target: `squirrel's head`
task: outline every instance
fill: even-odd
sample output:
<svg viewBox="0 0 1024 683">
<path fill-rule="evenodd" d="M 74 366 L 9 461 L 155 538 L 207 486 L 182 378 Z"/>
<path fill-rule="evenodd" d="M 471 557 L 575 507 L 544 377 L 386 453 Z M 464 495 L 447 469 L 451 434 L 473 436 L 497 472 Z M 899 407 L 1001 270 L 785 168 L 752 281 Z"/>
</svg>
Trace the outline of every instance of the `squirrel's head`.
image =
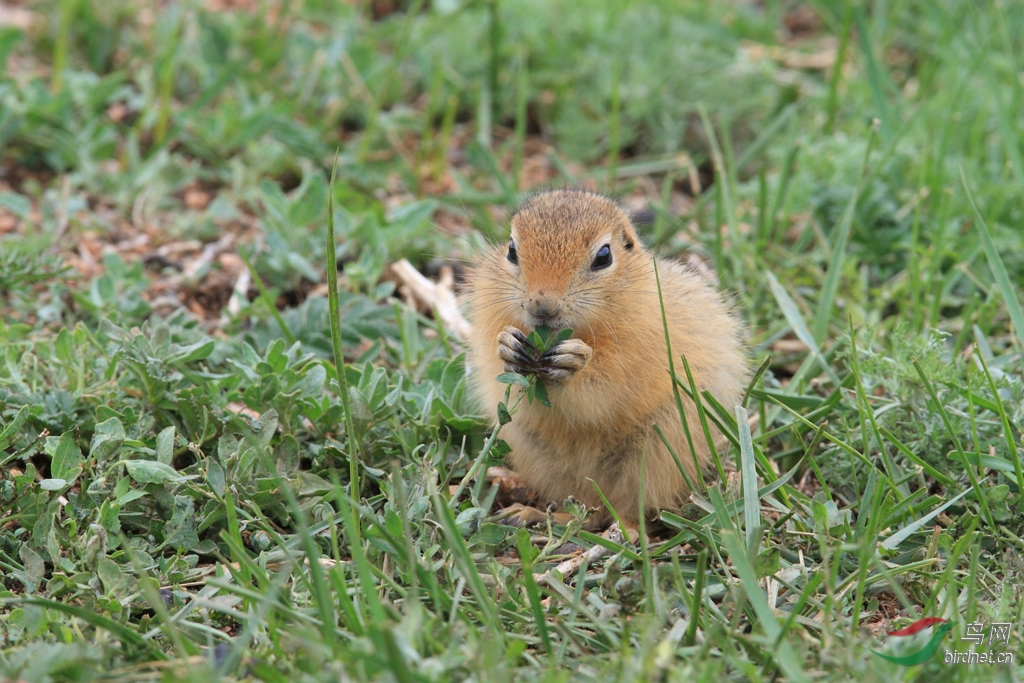
<svg viewBox="0 0 1024 683">
<path fill-rule="evenodd" d="M 639 241 L 629 218 L 610 198 L 583 190 L 556 190 L 536 195 L 519 208 L 511 217 L 511 233 L 508 243 L 492 251 L 484 276 L 477 286 L 488 290 L 475 295 L 498 305 L 507 312 L 525 329 L 542 326 L 554 329 L 571 328 L 581 333 L 615 313 L 615 309 L 628 304 L 631 291 L 635 291 L 639 279 L 650 272 L 650 257 Z"/>
</svg>

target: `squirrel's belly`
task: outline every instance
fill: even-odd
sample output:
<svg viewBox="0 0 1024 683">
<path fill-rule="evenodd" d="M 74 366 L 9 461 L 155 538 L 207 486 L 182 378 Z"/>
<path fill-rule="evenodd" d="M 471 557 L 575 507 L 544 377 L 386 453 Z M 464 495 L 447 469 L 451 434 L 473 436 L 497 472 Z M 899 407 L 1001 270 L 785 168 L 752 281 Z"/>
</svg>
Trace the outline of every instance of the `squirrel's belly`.
<svg viewBox="0 0 1024 683">
<path fill-rule="evenodd" d="M 641 459 L 647 454 L 646 467 L 648 472 L 657 473 L 654 482 L 645 482 L 648 502 L 674 499 L 684 486 L 679 473 L 666 470 L 659 461 L 665 456 L 664 449 L 653 442 L 656 438 L 650 420 L 628 426 L 621 422 L 616 429 L 602 433 L 586 430 L 571 430 L 548 419 L 541 424 L 525 419 L 516 425 L 517 417 L 501 431 L 510 447 L 509 463 L 519 478 L 538 494 L 544 503 L 553 502 L 560 506 L 569 495 L 593 508 L 603 506 L 594 484 L 616 509 L 624 508 L 626 517 L 634 518 L 641 481 Z"/>
<path fill-rule="evenodd" d="M 591 466 L 591 460 L 581 453 L 564 453 L 551 457 L 551 452 L 543 454 L 525 449 L 518 449 L 514 447 L 509 455 L 509 463 L 516 474 L 524 483 L 538 495 L 542 505 L 553 502 L 560 507 L 568 497 L 573 497 L 591 507 L 598 507 L 602 504 L 593 483 L 595 480 L 604 492 L 603 477 Z"/>
</svg>

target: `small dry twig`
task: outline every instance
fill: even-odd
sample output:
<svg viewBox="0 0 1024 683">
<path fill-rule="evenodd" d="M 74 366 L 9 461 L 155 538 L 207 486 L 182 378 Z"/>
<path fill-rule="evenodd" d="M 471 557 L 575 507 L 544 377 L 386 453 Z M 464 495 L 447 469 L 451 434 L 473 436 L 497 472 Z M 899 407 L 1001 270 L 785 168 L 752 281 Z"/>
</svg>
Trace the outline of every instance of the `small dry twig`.
<svg viewBox="0 0 1024 683">
<path fill-rule="evenodd" d="M 190 262 L 184 267 L 182 275 L 186 282 L 192 282 L 199 278 L 219 255 L 229 249 L 234 243 L 234 235 L 231 233 L 226 233 L 218 241 L 207 244 L 198 258 Z"/>
<path fill-rule="evenodd" d="M 390 265 L 392 272 L 406 288 L 409 294 L 425 306 L 435 311 L 437 316 L 449 331 L 459 342 L 467 340 L 472 327 L 459 310 L 458 301 L 453 289 L 454 277 L 451 267 L 442 267 L 439 281 L 434 283 L 418 272 L 408 260 L 402 259 Z"/>
<path fill-rule="evenodd" d="M 562 582 L 577 572 L 585 561 L 588 565 L 596 561 L 613 554 L 612 550 L 603 546 L 595 545 L 586 551 L 560 563 L 554 570 L 549 570 L 538 576 L 537 581 L 541 583 Z M 627 540 L 617 523 L 613 523 L 603 535 L 609 540 L 618 544 L 622 544 Z M 558 573 L 559 578 L 552 574 L 553 571 Z"/>
</svg>

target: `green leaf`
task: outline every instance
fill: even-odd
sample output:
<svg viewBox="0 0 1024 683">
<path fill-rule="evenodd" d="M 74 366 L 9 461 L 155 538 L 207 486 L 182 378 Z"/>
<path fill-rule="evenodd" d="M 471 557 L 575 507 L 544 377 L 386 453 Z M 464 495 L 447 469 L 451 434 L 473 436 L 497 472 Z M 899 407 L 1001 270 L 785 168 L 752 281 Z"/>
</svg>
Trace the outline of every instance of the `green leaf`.
<svg viewBox="0 0 1024 683">
<path fill-rule="evenodd" d="M 0 433 L 0 450 L 4 450 L 13 439 L 15 435 L 28 416 L 28 406 L 23 405 L 18 411 L 13 419 Z"/>
<path fill-rule="evenodd" d="M 535 559 L 539 555 L 539 550 L 531 543 L 529 530 L 520 527 L 516 535 L 516 548 L 521 562 L 525 571 L 531 570 Z"/>
<path fill-rule="evenodd" d="M 985 494 L 990 503 L 1000 503 L 1006 500 L 1006 499 L 1009 494 L 1009 486 L 1005 484 L 1001 484 L 987 489 L 985 489 Z"/>
<path fill-rule="evenodd" d="M 115 588 L 121 581 L 122 577 L 122 573 L 119 565 L 108 557 L 100 558 L 97 568 L 97 574 L 103 584 L 105 590 L 108 595 L 113 593 Z"/>
<path fill-rule="evenodd" d="M 184 477 L 168 465 L 159 462 L 146 460 L 129 460 L 124 462 L 129 476 L 137 482 L 144 484 L 161 484 L 165 483 L 183 481 Z"/>
<path fill-rule="evenodd" d="M 73 363 L 73 354 L 74 344 L 72 335 L 67 328 L 62 328 L 58 334 L 54 342 L 54 349 L 57 356 L 60 360 L 67 364 Z"/>
<path fill-rule="evenodd" d="M 29 198 L 21 194 L 9 192 L 0 192 L 0 207 L 4 208 L 16 216 L 22 219 L 28 218 L 32 208 L 32 203 Z"/>
<path fill-rule="evenodd" d="M 286 258 L 289 265 L 311 282 L 318 283 L 321 278 L 320 274 L 307 259 L 297 252 L 289 252 Z"/>
<path fill-rule="evenodd" d="M 207 339 L 193 344 L 181 347 L 173 354 L 167 358 L 167 362 L 176 364 L 193 362 L 207 358 L 213 351 L 215 347 L 215 342 L 211 339 Z"/>
<path fill-rule="evenodd" d="M 537 379 L 531 388 L 531 397 L 536 399 L 543 405 L 550 408 L 551 406 L 546 387 L 543 382 Z"/>
<path fill-rule="evenodd" d="M 274 409 L 270 409 L 264 413 L 257 419 L 252 422 L 251 425 L 255 433 L 253 436 L 254 441 L 258 448 L 265 449 L 268 447 L 276 431 L 279 421 L 278 412 Z M 358 396 L 358 393 L 353 391 L 353 397 Z M 372 416 L 367 413 L 368 418 Z"/>
<path fill-rule="evenodd" d="M 57 566 L 61 558 L 61 549 L 59 540 L 57 536 L 57 525 L 51 523 L 46 533 L 46 549 L 52 565 Z"/>
<path fill-rule="evenodd" d="M 125 430 L 119 418 L 112 417 L 107 420 L 96 425 L 96 429 L 93 436 L 89 454 L 91 459 L 97 462 L 104 462 L 119 449 L 125 440 Z"/>
<path fill-rule="evenodd" d="M 974 452 L 965 452 L 967 462 L 974 466 L 978 466 L 980 461 L 980 466 L 986 469 L 1010 473 L 1015 472 L 1015 468 L 1012 462 L 1003 458 L 981 454 Z M 947 458 L 958 463 L 960 462 L 960 456 L 955 450 L 947 453 Z"/>
<path fill-rule="evenodd" d="M 115 502 L 119 505 L 124 505 L 139 498 L 148 495 L 146 491 L 135 488 L 131 488 L 131 478 L 127 477 L 122 477 L 115 488 Z M 146 462 L 148 461 L 127 461 L 125 462 Z"/>
<path fill-rule="evenodd" d="M 573 332 L 573 328 L 564 328 L 556 333 L 551 341 L 551 347 L 555 346 L 560 343 L 567 340 L 572 336 Z"/>
<path fill-rule="evenodd" d="M 404 534 L 402 522 L 397 512 L 394 509 L 390 508 L 385 511 L 385 527 L 389 535 L 395 538 L 401 538 Z"/>
<path fill-rule="evenodd" d="M 528 389 L 530 386 L 530 382 L 528 378 L 520 374 L 512 372 L 505 372 L 497 376 L 497 381 L 504 384 L 514 384 Z"/>
<path fill-rule="evenodd" d="M 778 547 L 773 547 L 759 553 L 755 562 L 755 570 L 759 578 L 774 575 L 780 570 L 780 551 Z"/>
<path fill-rule="evenodd" d="M 84 461 L 80 450 L 71 432 L 65 432 L 59 439 L 51 464 L 51 476 L 55 479 L 62 479 L 69 482 L 73 482 L 81 472 L 81 466 Z"/>
<path fill-rule="evenodd" d="M 100 511 L 97 523 L 110 533 L 120 533 L 119 515 L 122 506 L 107 499 L 100 507 Z M 146 492 L 136 489 L 132 492 L 140 493 L 144 496 Z"/>
<path fill-rule="evenodd" d="M 209 457 L 207 460 L 207 480 L 213 492 L 219 497 L 223 498 L 226 490 L 226 479 L 224 470 L 215 458 Z"/>
<path fill-rule="evenodd" d="M 22 544 L 19 550 L 19 556 L 24 568 L 24 572 L 18 572 L 20 578 L 26 581 L 26 590 L 30 593 L 36 593 L 44 578 L 45 572 L 45 566 L 43 558 L 26 544 Z"/>
<path fill-rule="evenodd" d="M 464 538 L 468 538 L 480 529 L 481 522 L 487 514 L 487 511 L 479 507 L 470 507 L 460 513 L 455 520 L 455 524 Z"/>
<path fill-rule="evenodd" d="M 158 462 L 168 465 L 171 464 L 173 456 L 173 448 L 175 432 L 174 425 L 164 428 L 157 436 L 156 441 L 156 458 Z"/>
<path fill-rule="evenodd" d="M 163 529 L 164 537 L 164 542 L 161 547 L 167 547 L 186 550 L 194 548 L 199 542 L 197 531 L 198 521 L 195 512 L 195 504 L 192 498 L 182 495 L 176 495 L 174 499 L 174 511 L 171 520 L 165 524 Z"/>
</svg>

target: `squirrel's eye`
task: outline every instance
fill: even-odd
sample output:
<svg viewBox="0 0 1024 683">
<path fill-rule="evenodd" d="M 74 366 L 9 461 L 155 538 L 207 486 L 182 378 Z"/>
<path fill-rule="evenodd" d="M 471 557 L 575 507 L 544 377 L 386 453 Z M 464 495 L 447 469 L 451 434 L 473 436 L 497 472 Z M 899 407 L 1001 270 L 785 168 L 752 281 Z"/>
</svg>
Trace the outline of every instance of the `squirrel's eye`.
<svg viewBox="0 0 1024 683">
<path fill-rule="evenodd" d="M 604 245 L 599 250 L 592 264 L 591 270 L 597 270 L 605 268 L 611 265 L 612 261 L 612 257 L 610 247 L 609 245 Z"/>
<path fill-rule="evenodd" d="M 518 265 L 518 256 L 516 248 L 514 241 L 510 240 L 507 254 L 507 258 L 513 265 Z"/>
</svg>

